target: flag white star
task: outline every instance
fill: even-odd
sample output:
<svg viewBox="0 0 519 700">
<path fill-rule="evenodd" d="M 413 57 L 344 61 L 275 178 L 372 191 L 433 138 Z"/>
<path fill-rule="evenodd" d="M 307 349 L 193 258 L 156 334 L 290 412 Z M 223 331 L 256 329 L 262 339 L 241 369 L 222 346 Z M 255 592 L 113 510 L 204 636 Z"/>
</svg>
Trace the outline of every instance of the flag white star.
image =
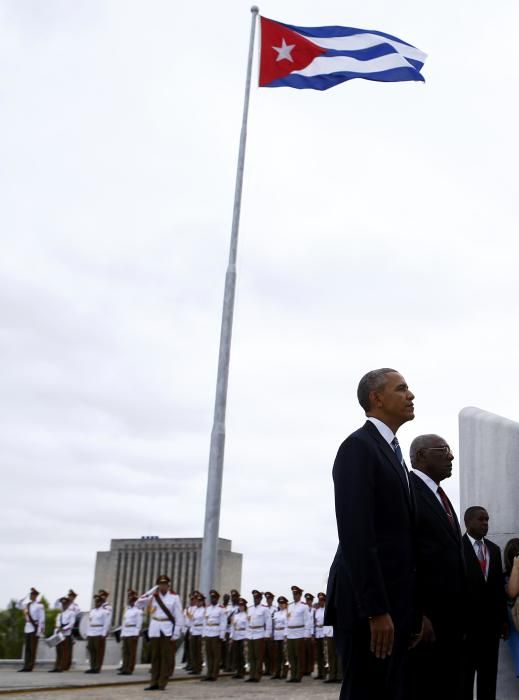
<svg viewBox="0 0 519 700">
<path fill-rule="evenodd" d="M 278 52 L 278 55 L 276 59 L 277 62 L 283 60 L 288 60 L 291 62 L 295 62 L 291 55 L 292 50 L 295 48 L 295 45 L 287 45 L 283 37 L 281 47 L 277 47 L 273 46 L 272 48 Z"/>
</svg>

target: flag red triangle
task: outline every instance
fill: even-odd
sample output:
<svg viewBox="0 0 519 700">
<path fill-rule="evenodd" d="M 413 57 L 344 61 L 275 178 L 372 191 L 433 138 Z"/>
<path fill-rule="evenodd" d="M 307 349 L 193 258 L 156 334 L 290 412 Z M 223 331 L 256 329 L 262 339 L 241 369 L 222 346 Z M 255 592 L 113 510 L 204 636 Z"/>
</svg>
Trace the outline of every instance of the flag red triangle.
<svg viewBox="0 0 519 700">
<path fill-rule="evenodd" d="M 277 79 L 282 78 L 294 71 L 301 70 L 307 66 L 318 56 L 326 52 L 326 49 L 315 44 L 305 37 L 279 23 L 261 16 L 261 41 L 259 85 L 264 86 Z"/>
</svg>

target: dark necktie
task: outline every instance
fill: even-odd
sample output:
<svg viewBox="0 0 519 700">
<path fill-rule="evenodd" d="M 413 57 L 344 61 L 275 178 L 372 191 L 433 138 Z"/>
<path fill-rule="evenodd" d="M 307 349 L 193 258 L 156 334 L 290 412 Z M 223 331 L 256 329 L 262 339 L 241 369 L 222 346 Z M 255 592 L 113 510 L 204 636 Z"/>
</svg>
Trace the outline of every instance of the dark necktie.
<svg viewBox="0 0 519 700">
<path fill-rule="evenodd" d="M 404 461 L 403 456 L 398 440 L 395 435 L 391 443 L 391 445 L 396 457 L 401 465 L 405 476 L 406 482 L 409 488 L 409 480 L 407 468 Z"/>
<path fill-rule="evenodd" d="M 455 522 L 453 513 L 448 499 L 446 494 L 442 488 L 438 485 L 437 493 L 440 498 L 450 524 L 453 529 L 456 530 Z"/>
</svg>

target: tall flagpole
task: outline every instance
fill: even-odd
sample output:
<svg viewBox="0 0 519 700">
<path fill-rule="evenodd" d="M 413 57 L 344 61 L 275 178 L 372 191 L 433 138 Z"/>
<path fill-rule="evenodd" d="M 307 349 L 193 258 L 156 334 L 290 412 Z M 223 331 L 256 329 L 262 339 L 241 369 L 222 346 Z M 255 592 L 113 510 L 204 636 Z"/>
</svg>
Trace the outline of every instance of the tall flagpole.
<svg viewBox="0 0 519 700">
<path fill-rule="evenodd" d="M 217 549 L 219 530 L 225 439 L 225 420 L 234 306 L 236 279 L 236 263 L 245 155 L 247 131 L 247 126 L 256 20 L 260 8 L 254 5 L 251 9 L 252 15 L 243 112 L 236 179 L 229 258 L 226 275 L 221 328 L 216 393 L 213 425 L 211 434 L 204 531 L 201 560 L 200 587 L 201 592 L 206 594 L 215 586 L 217 569 Z"/>
</svg>

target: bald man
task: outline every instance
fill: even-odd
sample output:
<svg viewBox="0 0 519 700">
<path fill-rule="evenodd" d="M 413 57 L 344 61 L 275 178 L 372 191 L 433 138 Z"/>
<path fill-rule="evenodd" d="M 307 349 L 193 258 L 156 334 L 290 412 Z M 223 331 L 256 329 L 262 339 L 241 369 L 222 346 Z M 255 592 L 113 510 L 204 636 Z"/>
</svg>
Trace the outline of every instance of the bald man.
<svg viewBox="0 0 519 700">
<path fill-rule="evenodd" d="M 463 607 L 465 584 L 463 549 L 460 526 L 454 508 L 440 484 L 452 475 L 453 454 L 447 442 L 437 434 L 419 435 L 411 444 L 410 457 L 413 469 L 410 475 L 416 506 L 416 520 L 417 584 L 420 606 L 424 616 L 424 634 L 422 640 L 410 654 L 411 697 L 415 700 L 457 700 L 461 697 L 462 665 L 462 643 L 465 630 Z"/>
</svg>

